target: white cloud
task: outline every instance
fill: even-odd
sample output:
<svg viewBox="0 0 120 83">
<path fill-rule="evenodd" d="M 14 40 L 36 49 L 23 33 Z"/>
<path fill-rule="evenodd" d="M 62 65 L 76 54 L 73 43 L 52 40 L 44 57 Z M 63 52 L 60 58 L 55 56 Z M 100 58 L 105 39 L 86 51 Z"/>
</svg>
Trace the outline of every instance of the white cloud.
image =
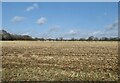
<svg viewBox="0 0 120 83">
<path fill-rule="evenodd" d="M 51 32 L 55 32 L 59 30 L 60 26 L 56 25 L 55 25 L 51 27 L 49 31 Z"/>
<path fill-rule="evenodd" d="M 59 29 L 60 29 L 60 26 L 58 25 L 54 25 L 47 30 L 49 31 L 47 31 L 41 35 L 43 36 L 42 37 L 48 38 L 57 37 Z"/>
<path fill-rule="evenodd" d="M 26 11 L 30 11 L 38 8 L 39 7 L 38 4 L 33 4 L 33 5 L 27 8 L 26 7 Z"/>
<path fill-rule="evenodd" d="M 102 37 L 110 35 L 110 32 L 106 31 L 108 32 L 104 31 L 96 31 L 94 32 L 89 34 L 89 36 L 100 37 Z"/>
<path fill-rule="evenodd" d="M 71 29 L 68 33 L 68 35 L 74 36 L 78 34 L 78 31 L 72 30 Z"/>
<path fill-rule="evenodd" d="M 89 35 L 89 36 L 100 37 L 108 37 L 117 36 L 118 35 L 117 31 L 97 31 L 93 32 L 92 34 L 92 31 Z"/>
<path fill-rule="evenodd" d="M 25 20 L 25 17 L 19 16 L 15 16 L 12 18 L 12 22 L 21 22 Z"/>
<path fill-rule="evenodd" d="M 104 35 L 104 32 L 98 31 L 96 31 L 91 34 L 91 35 L 95 36 L 100 35 Z"/>
<path fill-rule="evenodd" d="M 38 19 L 36 23 L 40 25 L 44 24 L 46 22 L 46 18 L 44 17 L 42 17 Z"/>
<path fill-rule="evenodd" d="M 25 32 L 27 33 L 22 33 L 22 35 L 30 35 L 30 32 Z"/>
<path fill-rule="evenodd" d="M 95 32 L 88 34 L 91 36 L 102 37 L 106 36 L 110 37 L 113 36 L 117 36 L 118 32 L 117 28 L 118 30 L 118 21 L 116 21 L 106 27 L 105 28 L 103 31 L 95 31 Z"/>
<path fill-rule="evenodd" d="M 113 30 L 118 29 L 118 21 L 115 21 L 115 22 L 111 24 L 106 27 L 108 31 L 109 30 Z"/>
</svg>

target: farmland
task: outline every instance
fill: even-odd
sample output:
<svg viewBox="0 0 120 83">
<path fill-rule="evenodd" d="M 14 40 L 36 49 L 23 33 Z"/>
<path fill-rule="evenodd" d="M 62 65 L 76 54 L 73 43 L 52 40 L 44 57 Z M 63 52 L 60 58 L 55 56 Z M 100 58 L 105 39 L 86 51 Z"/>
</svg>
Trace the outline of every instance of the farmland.
<svg viewBox="0 0 120 83">
<path fill-rule="evenodd" d="M 87 81 L 85 80 L 94 81 L 113 81 L 118 80 L 117 69 L 118 71 L 118 64 L 117 66 L 118 58 L 118 42 L 95 41 L 89 42 L 91 41 L 2 41 L 2 51 L 2 80 L 7 81 L 18 81 L 22 80 L 43 81 Z"/>
</svg>

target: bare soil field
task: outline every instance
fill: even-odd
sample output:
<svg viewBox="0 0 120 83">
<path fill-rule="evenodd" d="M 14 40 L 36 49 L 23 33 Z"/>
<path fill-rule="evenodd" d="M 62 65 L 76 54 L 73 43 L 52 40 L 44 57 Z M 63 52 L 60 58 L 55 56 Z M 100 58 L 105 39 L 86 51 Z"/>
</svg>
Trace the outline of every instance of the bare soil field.
<svg viewBox="0 0 120 83">
<path fill-rule="evenodd" d="M 2 80 L 5 81 L 23 81 L 27 80 L 32 81 L 89 81 L 116 81 L 118 80 L 118 76 L 117 72 L 118 68 L 118 42 L 109 42 L 95 41 L 91 42 L 87 41 L 2 41 L 2 51 Z"/>
</svg>

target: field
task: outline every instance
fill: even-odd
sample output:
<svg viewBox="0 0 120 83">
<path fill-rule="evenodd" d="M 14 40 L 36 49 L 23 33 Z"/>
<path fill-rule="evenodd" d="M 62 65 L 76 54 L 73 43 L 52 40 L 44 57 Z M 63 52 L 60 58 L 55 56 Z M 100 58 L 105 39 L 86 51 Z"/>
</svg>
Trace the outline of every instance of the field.
<svg viewBox="0 0 120 83">
<path fill-rule="evenodd" d="M 118 73 L 117 75 L 118 67 L 118 42 L 105 42 L 100 41 L 96 42 L 94 41 L 92 42 L 86 41 L 40 41 L 3 41 L 2 44 L 2 80 L 7 81 L 18 81 L 22 80 L 41 81 L 88 81 L 86 80 L 93 81 L 113 81 L 118 80 Z"/>
</svg>

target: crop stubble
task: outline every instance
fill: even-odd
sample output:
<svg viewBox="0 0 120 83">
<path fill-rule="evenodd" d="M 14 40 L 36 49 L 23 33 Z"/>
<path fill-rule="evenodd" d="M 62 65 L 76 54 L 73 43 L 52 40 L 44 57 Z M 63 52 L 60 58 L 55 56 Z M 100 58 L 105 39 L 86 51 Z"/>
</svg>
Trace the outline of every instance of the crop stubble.
<svg viewBox="0 0 120 83">
<path fill-rule="evenodd" d="M 107 81 L 111 81 L 118 80 L 117 70 L 118 70 L 117 64 L 118 62 L 118 43 L 116 42 L 105 42 L 100 41 L 96 42 L 92 42 L 86 41 L 87 42 L 81 41 L 33 41 L 2 41 L 2 80 L 9 81 L 29 80 L 36 81 L 72 81 L 87 81 L 85 80 L 94 81 L 98 81 L 96 80 L 103 81 L 101 80 Z"/>
</svg>

